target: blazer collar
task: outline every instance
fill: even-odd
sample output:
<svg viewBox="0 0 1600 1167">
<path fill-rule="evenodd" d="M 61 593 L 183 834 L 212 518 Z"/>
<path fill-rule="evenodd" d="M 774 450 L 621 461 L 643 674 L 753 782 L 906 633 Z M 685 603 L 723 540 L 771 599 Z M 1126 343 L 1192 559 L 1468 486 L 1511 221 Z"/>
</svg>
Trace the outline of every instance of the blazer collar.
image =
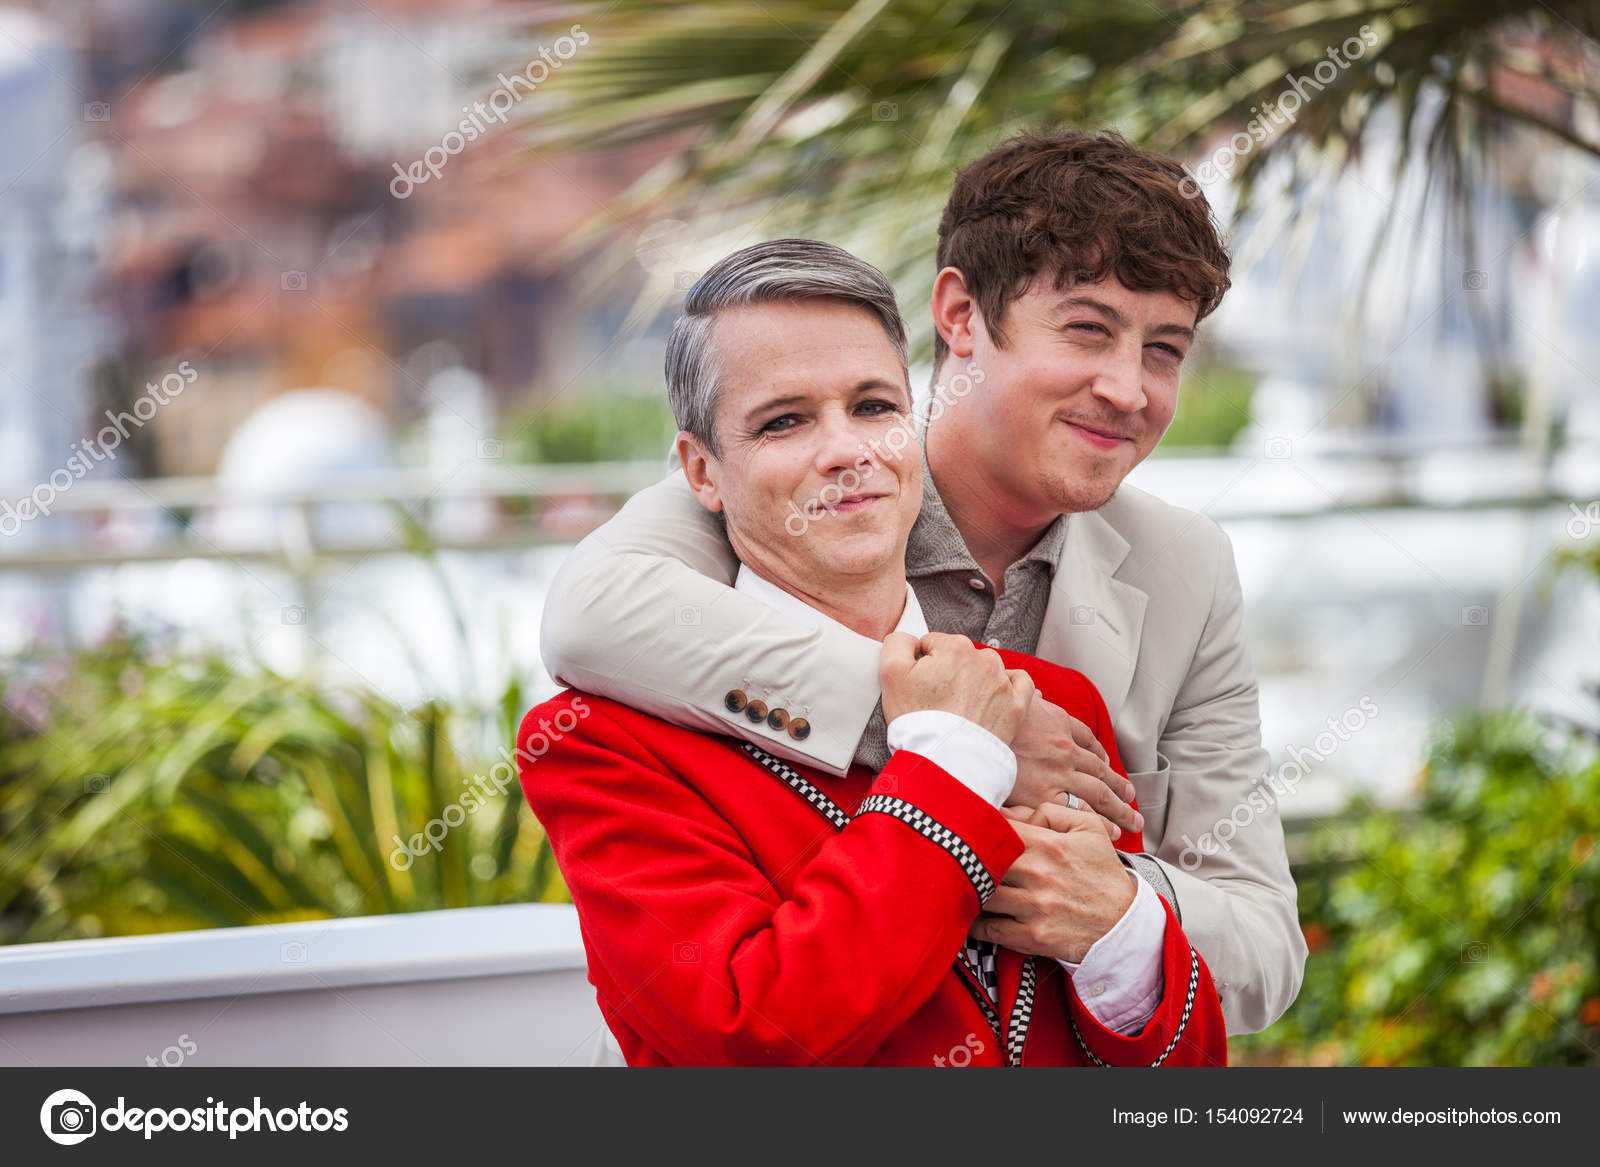
<svg viewBox="0 0 1600 1167">
<path fill-rule="evenodd" d="M 1075 669 L 1087 675 L 1102 695 L 1114 722 L 1127 696 L 1138 656 L 1143 621 L 1148 599 L 1146 592 L 1114 576 L 1129 554 L 1130 544 L 1097 510 L 1066 515 L 1066 533 L 1035 655 Z"/>
</svg>

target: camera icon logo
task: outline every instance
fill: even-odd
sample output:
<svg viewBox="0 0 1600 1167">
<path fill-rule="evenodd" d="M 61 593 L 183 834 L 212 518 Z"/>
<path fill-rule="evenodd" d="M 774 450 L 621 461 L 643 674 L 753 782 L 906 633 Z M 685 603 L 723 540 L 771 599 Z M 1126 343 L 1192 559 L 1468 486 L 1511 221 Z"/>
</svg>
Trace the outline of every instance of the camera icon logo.
<svg viewBox="0 0 1600 1167">
<path fill-rule="evenodd" d="M 83 111 L 83 120 L 87 122 L 105 122 L 110 120 L 110 107 L 108 103 L 102 102 L 92 102 L 84 104 Z"/>
<path fill-rule="evenodd" d="M 686 270 L 675 273 L 675 286 L 678 291 L 689 291 L 699 279 L 700 273 Z"/>
<path fill-rule="evenodd" d="M 1095 623 L 1096 615 L 1096 609 L 1087 605 L 1075 605 L 1070 610 L 1070 623 L 1074 626 L 1090 626 Z"/>
<path fill-rule="evenodd" d="M 679 626 L 701 626 L 701 608 L 697 605 L 680 605 L 675 608 L 674 617 L 675 623 Z"/>
<path fill-rule="evenodd" d="M 1478 605 L 1464 607 L 1461 612 L 1461 622 L 1463 626 L 1485 626 L 1488 622 L 1489 613 L 1486 607 Z"/>
<path fill-rule="evenodd" d="M 84 783 L 86 793 L 95 794 L 102 793 L 109 788 L 110 780 L 108 775 L 101 773 L 96 773 L 86 777 Z"/>
<path fill-rule="evenodd" d="M 680 941 L 673 944 L 673 961 L 679 963 L 698 963 L 701 958 L 701 947 L 698 942 Z"/>
<path fill-rule="evenodd" d="M 1466 963 L 1480 963 L 1485 960 L 1488 950 L 1488 945 L 1479 941 L 1473 941 L 1463 945 L 1461 952 L 1461 960 Z"/>
<path fill-rule="evenodd" d="M 1481 270 L 1467 270 L 1463 276 L 1463 289 L 1470 291 L 1483 290 L 1487 285 L 1488 280 L 1487 273 Z"/>
<path fill-rule="evenodd" d="M 283 608 L 281 618 L 284 625 L 302 625 L 306 623 L 306 610 L 303 606 L 291 605 Z"/>
<path fill-rule="evenodd" d="M 897 103 L 886 101 L 875 102 L 872 108 L 872 118 L 876 121 L 896 121 L 899 117 L 899 107 Z"/>
<path fill-rule="evenodd" d="M 305 963 L 307 959 L 307 947 L 305 943 L 300 941 L 290 941 L 282 944 L 280 948 L 281 963 Z"/>
<path fill-rule="evenodd" d="M 308 277 L 304 271 L 292 270 L 281 273 L 281 287 L 284 292 L 297 292 L 306 291 L 308 287 Z"/>
<path fill-rule="evenodd" d="M 71 1089 L 61 1089 L 50 1094 L 42 1105 L 40 1115 L 41 1126 L 46 1136 L 56 1143 L 63 1145 L 76 1145 L 95 1134 L 97 1127 L 97 1110 L 95 1104 L 82 1092 Z"/>
<path fill-rule="evenodd" d="M 1282 437 L 1276 437 L 1266 440 L 1264 446 L 1264 454 L 1267 459 L 1276 460 L 1285 460 L 1291 457 L 1292 445 L 1290 439 Z"/>
<path fill-rule="evenodd" d="M 498 460 L 503 457 L 504 447 L 502 440 L 492 439 L 481 439 L 478 443 L 478 456 L 480 460 Z"/>
</svg>

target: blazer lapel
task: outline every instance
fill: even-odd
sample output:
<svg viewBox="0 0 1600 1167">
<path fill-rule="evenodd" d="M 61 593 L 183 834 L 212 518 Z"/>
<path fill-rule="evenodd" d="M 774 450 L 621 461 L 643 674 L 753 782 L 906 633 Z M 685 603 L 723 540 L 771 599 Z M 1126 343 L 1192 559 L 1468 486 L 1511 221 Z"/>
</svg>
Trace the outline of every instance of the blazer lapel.
<svg viewBox="0 0 1600 1167">
<path fill-rule="evenodd" d="M 1070 514 L 1035 655 L 1083 672 L 1098 689 L 1114 720 L 1126 700 L 1138 655 L 1141 632 L 1148 596 L 1144 591 L 1113 576 L 1129 553 L 1129 544 L 1098 511 Z"/>
</svg>

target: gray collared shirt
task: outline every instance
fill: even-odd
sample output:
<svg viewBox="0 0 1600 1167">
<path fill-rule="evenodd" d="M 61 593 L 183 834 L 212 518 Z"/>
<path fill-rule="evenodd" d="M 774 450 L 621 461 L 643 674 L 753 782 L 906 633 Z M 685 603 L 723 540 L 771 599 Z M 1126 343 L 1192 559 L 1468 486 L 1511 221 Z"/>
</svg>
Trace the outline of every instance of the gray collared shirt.
<svg viewBox="0 0 1600 1167">
<path fill-rule="evenodd" d="M 978 564 L 947 511 L 935 485 L 923 451 L 923 500 L 918 518 L 909 535 L 906 560 L 907 573 L 931 630 L 965 634 L 975 643 L 1031 654 L 1036 649 L 1049 599 L 1053 577 L 1066 536 L 1068 516 L 1058 515 L 1030 550 L 1005 570 L 1001 595 L 996 596 L 993 582 Z M 881 700 L 864 731 L 853 760 L 877 772 L 889 759 Z"/>
</svg>

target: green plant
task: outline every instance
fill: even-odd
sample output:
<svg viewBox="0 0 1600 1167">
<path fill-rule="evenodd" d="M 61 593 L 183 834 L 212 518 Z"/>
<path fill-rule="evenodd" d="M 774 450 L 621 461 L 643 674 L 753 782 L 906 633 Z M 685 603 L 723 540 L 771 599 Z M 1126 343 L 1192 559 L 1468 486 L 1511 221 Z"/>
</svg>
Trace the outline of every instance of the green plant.
<svg viewBox="0 0 1600 1167">
<path fill-rule="evenodd" d="M 1465 715 L 1441 729 L 1423 771 L 1420 805 L 1403 813 L 1356 805 L 1357 826 L 1330 825 L 1316 836 L 1307 870 L 1300 874 L 1301 917 L 1311 953 L 1299 999 L 1282 1020 L 1263 1034 L 1234 1040 L 1237 1060 L 1372 1065 L 1600 1065 L 1600 762 L 1592 741 L 1578 730 L 1550 728 L 1523 714 Z"/>
<path fill-rule="evenodd" d="M 1575 113 L 1594 97 L 1593 79 L 1577 66 L 1600 32 L 1600 12 L 1582 0 L 1361 0 L 1337 3 L 1290 0 L 893 0 L 610 0 L 573 5 L 561 15 L 598 31 L 559 83 L 563 100 L 525 111 L 520 131 L 531 152 L 587 151 L 643 141 L 679 147 L 568 238 L 563 260 L 598 290 L 635 259 L 641 220 L 689 220 L 704 240 L 820 234 L 876 264 L 894 279 L 906 305 L 927 303 L 937 224 L 953 171 L 1025 125 L 1114 127 L 1155 150 L 1190 158 L 1245 138 L 1245 153 L 1219 165 L 1238 179 L 1237 217 L 1272 200 L 1288 210 L 1284 228 L 1315 217 L 1338 175 L 1399 125 L 1395 191 L 1408 190 L 1414 169 L 1427 193 L 1444 193 L 1465 232 L 1482 172 L 1513 165 L 1488 147 L 1502 126 L 1522 126 L 1594 157 L 1600 144 Z M 631 318 L 646 321 L 675 295 L 669 271 L 641 290 Z M 915 350 L 926 354 L 931 328 L 925 312 L 910 317 Z M 1368 268 L 1395 237 L 1391 226 L 1373 243 Z M 1397 209 L 1387 224 L 1422 218 L 1415 208 Z"/>
<path fill-rule="evenodd" d="M 1199 363 L 1185 370 L 1175 416 L 1156 452 L 1160 454 L 1182 453 L 1183 448 L 1226 449 L 1251 419 L 1250 405 L 1256 382 L 1253 376 L 1234 366 L 1217 363 Z"/>
<path fill-rule="evenodd" d="M 93 649 L 45 653 L 14 662 L 0 690 L 0 942 L 64 939 L 560 898 L 564 892 L 547 843 L 504 759 L 462 745 L 464 739 L 511 742 L 525 702 L 520 684 L 510 683 L 488 716 L 466 714 L 432 701 L 408 711 L 371 692 L 237 666 L 214 654 L 183 660 L 138 637 L 118 636 Z M 403 845 L 454 804 L 462 814 L 437 850 L 425 845 L 411 858 Z M 469 787 L 482 792 L 475 808 L 463 795 Z"/>
<path fill-rule="evenodd" d="M 640 460 L 663 460 L 678 429 L 663 387 L 656 393 L 640 394 L 600 388 L 550 404 L 531 403 L 507 418 L 503 426 L 508 456 L 515 461 L 539 463 L 575 463 Z"/>
</svg>

